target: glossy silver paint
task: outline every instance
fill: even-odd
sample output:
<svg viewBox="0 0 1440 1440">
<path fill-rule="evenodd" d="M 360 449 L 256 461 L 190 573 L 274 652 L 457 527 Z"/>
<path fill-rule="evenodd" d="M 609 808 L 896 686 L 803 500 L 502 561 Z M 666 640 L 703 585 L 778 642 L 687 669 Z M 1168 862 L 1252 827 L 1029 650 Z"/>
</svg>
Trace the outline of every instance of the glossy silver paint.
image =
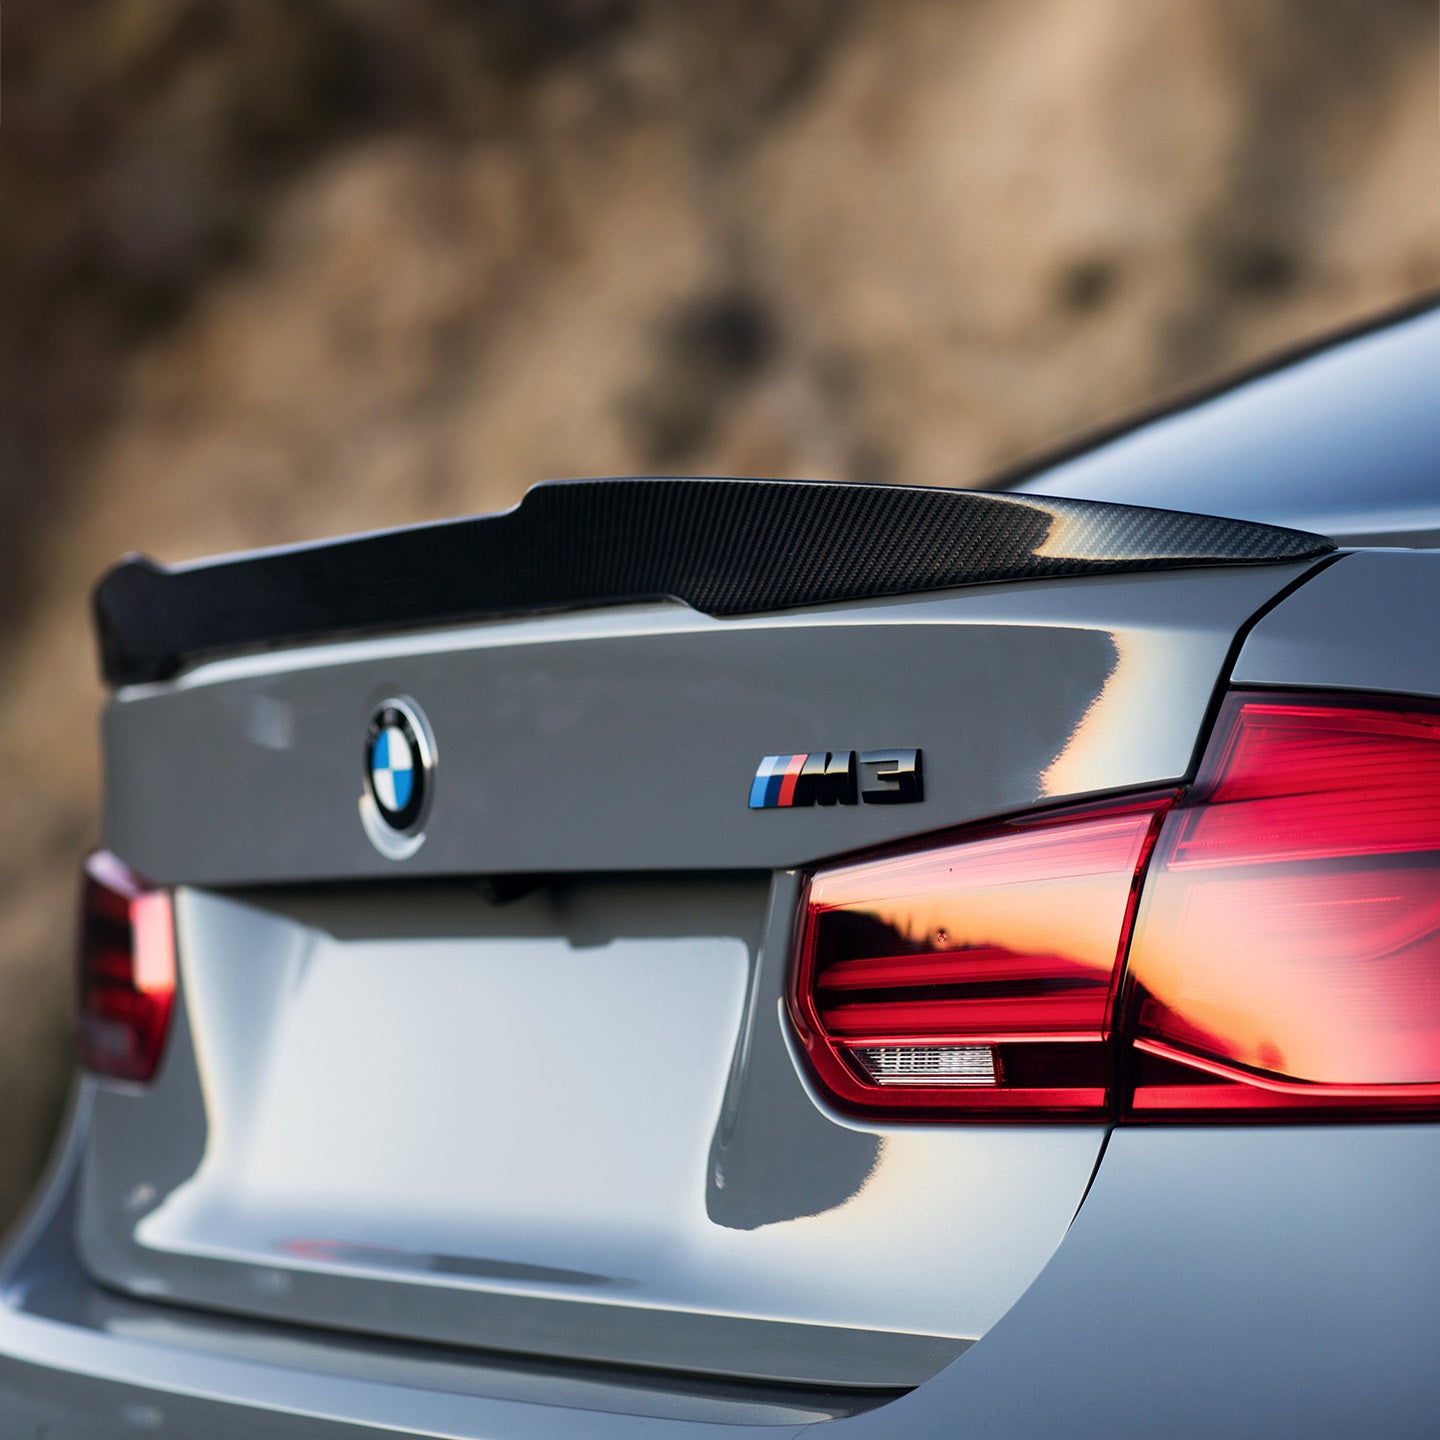
<svg viewBox="0 0 1440 1440">
<path fill-rule="evenodd" d="M 947 1436 L 1024 1440 L 1060 1434 L 1086 1440 L 1163 1434 L 1180 1440 L 1288 1435 L 1347 1440 L 1357 1435 L 1428 1436 L 1440 1407 L 1440 1373 L 1433 1364 L 1440 1255 L 1433 1243 L 1433 1197 L 1440 1189 L 1440 1132 L 1434 1125 L 1150 1128 L 1119 1130 L 1063 1246 L 1009 1313 L 976 1345 L 917 1390 L 850 1418 L 830 1395 L 720 1393 L 644 1375 L 531 1371 L 443 1352 L 394 1353 L 326 1332 L 285 1331 L 108 1297 L 73 1268 L 66 1201 L 87 1127 L 88 1081 L 52 1187 L 0 1274 L 0 1433 L 119 1440 L 156 1434 L 203 1435 L 209 1440 L 377 1440 L 396 1433 L 484 1440 L 570 1440 L 577 1436 L 695 1440 L 714 1435 L 851 1439 Z"/>
<path fill-rule="evenodd" d="M 1434 1198 L 1440 1191 L 1440 1128 L 1433 1124 L 1370 1126 L 1121 1127 L 1113 1134 L 1094 1184 L 1061 1249 L 1015 1308 L 978 1344 L 934 1381 L 882 1410 L 824 1427 L 827 1440 L 953 1435 L 1020 1440 L 1059 1435 L 1085 1440 L 1164 1435 L 1182 1440 L 1287 1435 L 1316 1440 L 1433 1436 L 1440 1411 L 1440 1372 L 1433 1360 L 1440 1329 L 1440 1249 L 1435 1246 Z"/>
<path fill-rule="evenodd" d="M 0 1278 L 0 1434 L 55 1440 L 128 1440 L 156 1434 L 223 1440 L 322 1436 L 330 1440 L 398 1434 L 455 1437 L 636 1436 L 688 1440 L 714 1435 L 717 1423 L 735 1437 L 790 1436 L 811 1424 L 878 1405 L 894 1395 L 729 1387 L 632 1372 L 498 1362 L 440 1347 L 385 1346 L 350 1334 L 241 1322 L 182 1308 L 124 1299 L 97 1287 L 77 1266 L 71 1239 L 73 1189 L 84 1139 L 92 1123 L 93 1083 L 87 1080 L 77 1090 L 65 1143 L 44 1194 L 12 1245 Z"/>
<path fill-rule="evenodd" d="M 1341 557 L 1274 608 L 1251 631 L 1236 661 L 1235 683 L 1366 690 L 1421 695 L 1440 695 L 1440 625 L 1436 621 L 1440 584 L 1440 551 L 1394 551 L 1361 552 Z M 1400 643 L 1384 643 L 1385 636 L 1392 636 Z"/>
<path fill-rule="evenodd" d="M 785 1045 L 779 1004 L 797 885 L 781 876 L 763 941 L 764 881 L 571 887 L 561 916 L 539 900 L 493 912 L 464 891 L 370 904 L 291 904 L 286 912 L 186 891 L 180 911 L 188 1035 L 175 1043 L 151 1092 L 99 1085 L 77 1233 L 90 1271 L 121 1290 L 313 1323 L 499 1349 L 833 1385 L 914 1385 L 949 1361 L 1008 1308 L 1059 1242 L 1092 1173 L 1104 1131 L 1091 1127 L 870 1127 L 836 1122 L 808 1095 Z M 347 934 L 326 933 L 327 907 Z"/>
<path fill-rule="evenodd" d="M 114 696 L 105 715 L 105 845 L 155 882 L 226 885 L 425 874 L 788 867 L 1048 801 L 1183 776 L 1234 634 L 1259 607 L 1310 567 L 1303 564 L 1011 585 L 722 621 L 673 605 L 591 612 L 213 662 L 165 686 L 133 687 Z M 424 705 L 442 757 L 424 847 L 401 863 L 375 853 L 360 824 L 361 734 L 376 703 L 400 692 Z M 750 811 L 746 800 L 758 760 L 768 753 L 891 747 L 924 750 L 926 798 L 922 804 Z"/>
</svg>

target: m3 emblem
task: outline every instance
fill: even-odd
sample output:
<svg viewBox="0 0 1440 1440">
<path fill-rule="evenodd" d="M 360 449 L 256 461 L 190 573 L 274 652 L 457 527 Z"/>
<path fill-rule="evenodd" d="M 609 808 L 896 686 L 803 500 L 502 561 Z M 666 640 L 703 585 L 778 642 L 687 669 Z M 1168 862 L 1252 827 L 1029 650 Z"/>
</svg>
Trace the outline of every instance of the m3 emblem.
<svg viewBox="0 0 1440 1440">
<path fill-rule="evenodd" d="M 916 803 L 923 799 L 921 752 L 917 749 L 801 753 L 768 755 L 759 763 L 750 789 L 749 808 L 786 808 L 835 805 Z"/>
</svg>

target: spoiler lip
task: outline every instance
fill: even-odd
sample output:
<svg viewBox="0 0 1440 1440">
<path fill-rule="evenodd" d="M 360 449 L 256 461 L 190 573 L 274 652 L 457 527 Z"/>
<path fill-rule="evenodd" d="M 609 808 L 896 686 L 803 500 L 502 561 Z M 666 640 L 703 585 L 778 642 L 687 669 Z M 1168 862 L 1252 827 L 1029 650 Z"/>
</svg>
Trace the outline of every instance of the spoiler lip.
<svg viewBox="0 0 1440 1440">
<path fill-rule="evenodd" d="M 1283 563 L 1321 556 L 1336 548 L 1327 537 L 1266 524 L 1119 504 L 1000 492 L 830 482 L 719 478 L 617 477 L 538 484 L 510 511 L 167 567 L 139 554 L 123 559 L 102 578 L 92 597 L 103 677 L 112 686 L 166 680 L 194 661 L 217 655 L 378 632 L 396 632 L 519 614 L 671 598 L 710 616 L 725 617 L 991 583 L 1209 566 Z"/>
</svg>

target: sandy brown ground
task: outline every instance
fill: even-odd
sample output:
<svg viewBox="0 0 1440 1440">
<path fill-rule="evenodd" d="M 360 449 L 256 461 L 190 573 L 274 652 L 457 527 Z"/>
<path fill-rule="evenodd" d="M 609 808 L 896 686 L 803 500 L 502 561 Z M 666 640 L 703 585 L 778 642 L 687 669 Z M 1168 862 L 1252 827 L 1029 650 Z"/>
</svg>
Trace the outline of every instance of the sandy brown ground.
<svg viewBox="0 0 1440 1440">
<path fill-rule="evenodd" d="M 134 548 L 165 560 L 507 505 L 545 476 L 629 472 L 769 474 L 969 485 L 1019 458 L 1305 336 L 1440 284 L 1440 37 L 1431 0 L 730 0 L 712 5 L 579 0 L 490 5 L 115 0 L 6 11 L 0 158 L 0 601 L 0 795 L 0 1219 L 22 1199 L 52 1130 L 66 1075 L 73 874 L 96 829 L 98 687 L 86 617 L 87 590 L 107 562 Z"/>
</svg>

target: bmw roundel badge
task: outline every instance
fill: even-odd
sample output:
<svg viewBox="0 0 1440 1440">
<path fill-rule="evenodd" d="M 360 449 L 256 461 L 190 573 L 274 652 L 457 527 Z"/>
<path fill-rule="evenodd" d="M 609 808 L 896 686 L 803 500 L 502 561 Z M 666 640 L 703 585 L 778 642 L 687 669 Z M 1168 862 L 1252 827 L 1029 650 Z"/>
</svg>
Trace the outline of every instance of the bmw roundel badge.
<svg viewBox="0 0 1440 1440">
<path fill-rule="evenodd" d="M 407 698 L 393 697 L 376 706 L 368 722 L 365 747 L 365 784 L 360 803 L 361 817 L 370 840 L 389 858 L 402 859 L 413 853 L 424 840 L 423 828 L 430 806 L 436 750 L 430 728 L 416 702 Z"/>
</svg>

